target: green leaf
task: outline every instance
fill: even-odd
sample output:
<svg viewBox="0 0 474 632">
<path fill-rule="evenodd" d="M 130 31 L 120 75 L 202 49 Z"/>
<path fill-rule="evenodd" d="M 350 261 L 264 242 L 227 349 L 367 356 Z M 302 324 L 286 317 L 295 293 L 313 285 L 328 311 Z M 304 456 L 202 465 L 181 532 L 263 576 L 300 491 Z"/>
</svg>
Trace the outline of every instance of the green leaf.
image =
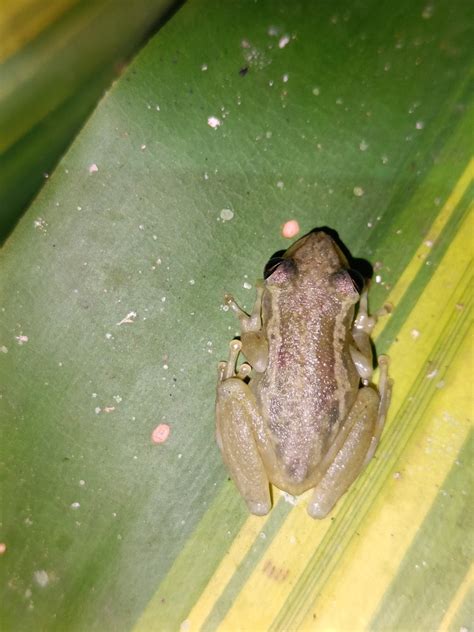
<svg viewBox="0 0 474 632">
<path fill-rule="evenodd" d="M 2 7 L 0 17 L 3 44 L 0 54 L 0 195 L 1 202 L 0 225 L 0 239 L 4 239 L 14 223 L 43 183 L 44 178 L 53 167 L 122 66 L 172 5 L 171 0 L 136 0 L 131 3 L 97 0 L 90 1 L 58 0 L 53 3 L 39 3 L 35 0 L 27 0 Z"/>
<path fill-rule="evenodd" d="M 272 252 L 288 246 L 279 229 L 286 220 L 296 218 L 303 234 L 316 226 L 331 225 L 354 255 L 377 262 L 381 280 L 371 290 L 372 308 L 378 308 L 413 260 L 442 206 L 465 171 L 470 155 L 472 35 L 468 3 L 443 0 L 434 6 L 403 0 L 396 5 L 371 1 L 334 3 L 196 0 L 186 4 L 152 40 L 106 96 L 4 246 L 1 256 L 0 401 L 3 517 L 0 539 L 7 546 L 1 564 L 3 598 L 0 615 L 5 629 L 130 629 L 145 611 L 145 629 L 175 629 L 186 618 L 223 559 L 232 568 L 204 619 L 208 628 L 217 627 L 256 571 L 268 548 L 294 511 L 280 499 L 266 523 L 247 520 L 246 509 L 226 474 L 214 442 L 214 393 L 217 362 L 223 359 L 238 324 L 221 307 L 225 290 L 250 309 L 254 299 L 253 284 Z M 394 483 L 388 468 L 357 521 L 345 507 L 362 502 L 357 489 L 346 496 L 335 522 L 307 523 L 330 534 L 343 527 L 344 556 L 368 520 L 384 489 Z M 425 266 L 388 328 L 378 340 L 378 352 L 386 351 L 408 320 L 435 269 Z M 256 531 L 238 566 L 225 554 L 248 523 Z M 304 572 L 290 603 L 310 608 Z M 161 422 L 170 426 L 170 437 L 160 446 L 151 441 L 152 430 Z M 469 209 L 464 197 L 448 228 L 454 236 Z M 300 556 L 314 563 L 315 540 L 309 537 Z M 395 433 L 392 451 L 398 457 L 405 445 Z M 400 379 L 400 400 L 415 401 Z M 436 261 L 441 263 L 449 244 L 441 240 Z M 254 596 L 257 601 L 275 593 L 266 588 Z M 285 620 L 286 602 L 281 600 L 280 622 Z M 337 542 L 330 541 L 338 564 Z M 244 621 L 251 630 L 256 619 Z"/>
</svg>

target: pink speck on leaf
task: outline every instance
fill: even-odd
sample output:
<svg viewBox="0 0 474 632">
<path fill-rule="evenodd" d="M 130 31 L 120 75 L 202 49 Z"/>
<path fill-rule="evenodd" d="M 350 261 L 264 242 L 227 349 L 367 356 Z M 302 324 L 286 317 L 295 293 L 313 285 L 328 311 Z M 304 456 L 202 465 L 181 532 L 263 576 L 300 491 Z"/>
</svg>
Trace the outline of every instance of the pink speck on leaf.
<svg viewBox="0 0 474 632">
<path fill-rule="evenodd" d="M 297 220 L 290 220 L 284 223 L 282 228 L 281 233 L 284 238 L 291 239 L 295 237 L 299 233 L 300 229 L 299 224 Z"/>
<path fill-rule="evenodd" d="M 89 172 L 90 174 L 98 172 L 99 168 L 98 168 L 97 164 L 94 163 L 89 166 Z"/>
<path fill-rule="evenodd" d="M 164 443 L 168 439 L 170 432 L 170 426 L 167 424 L 161 422 L 153 431 L 151 437 L 153 443 L 158 444 Z"/>
</svg>

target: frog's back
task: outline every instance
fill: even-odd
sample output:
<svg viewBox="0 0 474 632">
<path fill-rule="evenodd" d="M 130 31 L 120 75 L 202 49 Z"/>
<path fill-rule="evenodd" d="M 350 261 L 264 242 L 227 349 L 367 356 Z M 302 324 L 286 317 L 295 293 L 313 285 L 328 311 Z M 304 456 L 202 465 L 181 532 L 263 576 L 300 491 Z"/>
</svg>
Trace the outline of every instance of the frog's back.
<svg viewBox="0 0 474 632">
<path fill-rule="evenodd" d="M 342 307 L 322 287 L 314 287 L 305 279 L 300 283 L 292 283 L 291 287 L 274 288 L 265 294 L 263 307 L 264 327 L 269 345 L 269 358 L 267 368 L 256 385 L 256 394 L 278 465 L 274 469 L 279 475 L 280 480 L 272 482 L 292 493 L 300 493 L 309 487 L 327 450 L 332 444 L 356 396 L 359 379 L 349 352 L 353 314 L 353 304 Z"/>
</svg>

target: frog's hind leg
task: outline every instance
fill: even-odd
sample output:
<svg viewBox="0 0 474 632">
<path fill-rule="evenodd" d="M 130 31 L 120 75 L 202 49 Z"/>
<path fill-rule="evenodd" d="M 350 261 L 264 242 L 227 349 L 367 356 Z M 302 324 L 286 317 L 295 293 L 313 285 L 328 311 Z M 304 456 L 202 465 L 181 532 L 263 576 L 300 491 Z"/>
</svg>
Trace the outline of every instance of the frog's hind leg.
<svg viewBox="0 0 474 632">
<path fill-rule="evenodd" d="M 307 512 L 314 518 L 324 518 L 331 510 L 339 499 L 356 479 L 375 453 L 383 428 L 390 400 L 391 390 L 391 382 L 388 376 L 388 360 L 387 356 L 381 356 L 379 359 L 380 373 L 378 392 L 372 387 L 364 387 L 359 390 L 357 398 L 347 418 L 346 425 L 349 429 L 343 444 L 324 474 L 315 487 Z"/>
<path fill-rule="evenodd" d="M 391 399 L 392 387 L 392 381 L 389 377 L 388 373 L 389 361 L 389 357 L 385 355 L 378 356 L 379 374 L 378 389 L 380 398 L 376 422 L 370 446 L 361 469 L 363 469 L 370 461 L 374 455 L 382 433 Z"/>
<path fill-rule="evenodd" d="M 249 365 L 243 364 L 236 375 L 235 370 L 236 361 L 241 349 L 241 341 L 233 340 L 230 346 L 229 361 L 219 366 L 219 379 L 217 387 L 216 410 L 216 438 L 225 463 L 234 481 L 252 514 L 265 515 L 271 510 L 271 503 L 269 483 L 262 458 L 257 447 L 257 435 L 259 441 L 265 441 L 261 429 L 261 418 L 258 412 L 253 392 L 245 381 L 250 369 Z"/>
</svg>

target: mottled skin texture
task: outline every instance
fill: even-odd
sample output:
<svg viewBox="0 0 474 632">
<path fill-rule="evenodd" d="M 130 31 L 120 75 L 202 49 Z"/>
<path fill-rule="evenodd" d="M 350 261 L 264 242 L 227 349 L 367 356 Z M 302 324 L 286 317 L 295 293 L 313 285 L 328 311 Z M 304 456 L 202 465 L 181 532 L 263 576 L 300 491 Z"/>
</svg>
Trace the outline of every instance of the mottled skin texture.
<svg viewBox="0 0 474 632">
<path fill-rule="evenodd" d="M 295 243 L 260 287 L 255 308 L 250 316 L 241 311 L 231 296 L 226 301 L 237 314 L 241 323 L 241 341 L 232 341 L 229 362 L 220 365 L 216 407 L 218 442 L 230 472 L 251 511 L 260 515 L 270 510 L 269 482 L 296 496 L 311 488 L 316 489 L 308 510 L 313 517 L 323 517 L 356 477 L 375 450 L 382 428 L 390 396 L 386 358 L 381 358 L 382 373 L 378 391 L 371 386 L 361 386 L 361 376 L 368 385 L 371 371 L 369 332 L 375 321 L 369 318 L 363 304 L 354 329 L 354 309 L 360 295 L 347 269 L 348 261 L 331 237 L 323 232 L 313 232 Z M 240 350 L 248 361 L 236 375 L 235 368 Z"/>
</svg>

